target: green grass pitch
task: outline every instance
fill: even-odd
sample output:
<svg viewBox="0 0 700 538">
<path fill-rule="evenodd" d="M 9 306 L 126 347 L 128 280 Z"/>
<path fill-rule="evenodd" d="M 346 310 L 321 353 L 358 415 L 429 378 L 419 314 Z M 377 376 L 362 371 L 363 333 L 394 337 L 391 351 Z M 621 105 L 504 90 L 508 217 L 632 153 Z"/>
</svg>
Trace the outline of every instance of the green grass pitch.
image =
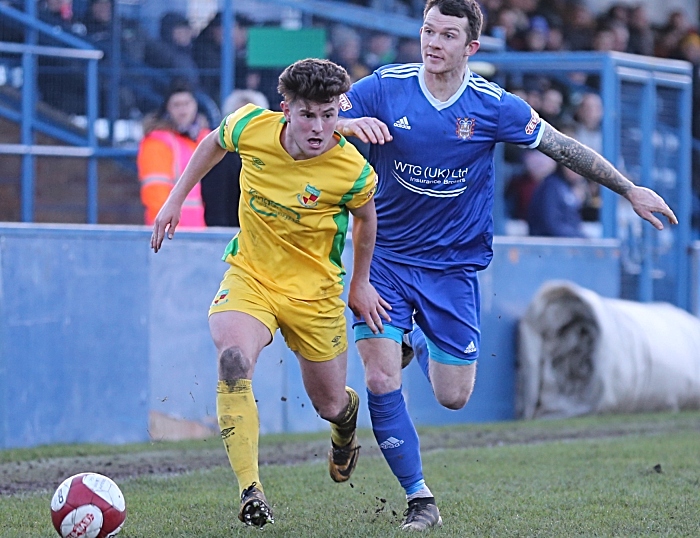
<svg viewBox="0 0 700 538">
<path fill-rule="evenodd" d="M 450 537 L 518 537 L 639 536 L 700 537 L 700 412 L 594 417 L 557 421 L 512 422 L 420 430 L 426 479 L 438 499 L 445 525 L 430 535 Z M 334 484 L 328 476 L 324 455 L 317 452 L 301 464 L 261 466 L 261 475 L 277 521 L 260 531 L 243 526 L 237 519 L 237 489 L 231 469 L 225 465 L 177 473 L 143 475 L 119 481 L 127 502 L 128 517 L 120 538 L 259 536 L 305 538 L 381 537 L 406 536 L 398 528 L 406 505 L 401 490 L 379 453 L 369 431 L 361 434 L 363 447 L 358 467 L 349 484 Z M 44 466 L 78 453 L 85 456 L 180 450 L 188 456 L 198 451 L 218 449 L 218 440 L 192 443 L 155 443 L 125 447 L 43 447 L 31 450 L 0 451 L 0 481 L 19 478 L 10 470 L 20 462 Z M 47 483 L 44 488 L 0 496 L 0 537 L 58 537 L 51 525 L 48 505 L 56 484 Z M 311 453 L 325 436 L 316 435 L 262 438 L 261 454 L 268 445 L 295 447 Z"/>
</svg>

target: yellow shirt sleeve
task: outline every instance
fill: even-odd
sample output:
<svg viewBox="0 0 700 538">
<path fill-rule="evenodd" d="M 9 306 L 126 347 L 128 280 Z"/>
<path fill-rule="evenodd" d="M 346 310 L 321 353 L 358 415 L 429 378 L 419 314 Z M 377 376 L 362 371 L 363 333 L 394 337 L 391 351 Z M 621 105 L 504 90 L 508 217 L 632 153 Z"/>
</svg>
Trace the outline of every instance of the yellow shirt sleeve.
<svg viewBox="0 0 700 538">
<path fill-rule="evenodd" d="M 348 193 L 349 199 L 345 204 L 348 208 L 353 209 L 361 207 L 369 201 L 374 195 L 376 191 L 378 180 L 378 176 L 371 165 L 365 161 L 365 164 L 359 177 L 351 189 Z"/>
<path fill-rule="evenodd" d="M 267 110 L 252 104 L 248 104 L 228 115 L 222 120 L 219 130 L 219 145 L 225 150 L 239 152 L 239 140 L 242 132 L 246 125 L 254 118 Z"/>
</svg>

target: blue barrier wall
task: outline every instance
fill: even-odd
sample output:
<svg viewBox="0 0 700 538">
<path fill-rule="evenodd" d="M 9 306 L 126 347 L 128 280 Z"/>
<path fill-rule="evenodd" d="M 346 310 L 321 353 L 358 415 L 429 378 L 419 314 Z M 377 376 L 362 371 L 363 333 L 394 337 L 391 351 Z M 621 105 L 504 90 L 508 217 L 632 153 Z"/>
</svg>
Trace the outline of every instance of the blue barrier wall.
<svg viewBox="0 0 700 538">
<path fill-rule="evenodd" d="M 145 234 L 128 231 L 107 231 L 78 226 L 50 227 L 14 225 L 0 228 L 0 448 L 62 442 L 105 442 L 118 443 L 145 440 L 148 411 L 148 281 L 142 274 L 148 263 L 147 251 L 140 247 Z"/>
<path fill-rule="evenodd" d="M 233 230 L 180 231 L 157 255 L 149 250 L 150 231 L 143 227 L 0 225 L 0 448 L 63 442 L 95 442 L 118 443 L 148 440 L 148 415 L 151 410 L 215 427 L 216 354 L 207 327 L 207 309 L 227 266 L 219 258 Z M 464 411 L 447 411 L 436 405 L 429 386 L 414 363 L 405 370 L 405 386 L 411 414 L 419 425 L 498 420 L 514 418 L 515 376 L 515 339 L 518 320 L 541 284 L 549 279 L 568 279 L 608 297 L 619 296 L 619 252 L 616 241 L 552 240 L 498 237 L 495 241 L 494 264 L 480 275 L 482 290 L 482 353 L 474 396 Z M 260 357 L 253 384 L 259 406 L 262 433 L 316 431 L 328 428 L 317 416 L 304 392 L 296 359 L 278 335 Z M 364 395 L 363 371 L 358 353 L 350 346 L 348 383 Z M 359 419 L 360 427 L 369 427 L 369 418 L 364 405 Z M 349 241 L 344 257 L 347 268 L 351 266 L 352 246 Z"/>
<path fill-rule="evenodd" d="M 496 237 L 494 241 L 494 258 L 489 268 L 480 274 L 482 305 L 482 341 L 474 392 L 467 406 L 459 411 L 446 410 L 436 403 L 429 384 L 416 364 L 410 364 L 404 376 L 404 385 L 410 413 L 417 424 L 444 424 L 458 422 L 479 422 L 515 419 L 515 389 L 517 324 L 537 290 L 548 280 L 569 280 L 606 297 L 618 297 L 620 292 L 619 251 L 615 240 L 590 241 L 586 240 Z"/>
</svg>

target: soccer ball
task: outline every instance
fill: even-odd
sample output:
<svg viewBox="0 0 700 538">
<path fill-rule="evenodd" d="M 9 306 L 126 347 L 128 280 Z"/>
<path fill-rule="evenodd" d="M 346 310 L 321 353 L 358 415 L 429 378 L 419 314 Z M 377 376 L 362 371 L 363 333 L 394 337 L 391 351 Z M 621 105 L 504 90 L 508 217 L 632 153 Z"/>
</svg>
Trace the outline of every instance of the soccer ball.
<svg viewBox="0 0 700 538">
<path fill-rule="evenodd" d="M 51 514 L 53 525 L 62 538 L 108 538 L 116 536 L 123 526 L 126 516 L 126 509 L 124 496 L 118 486 L 108 477 L 95 473 L 88 472 L 75 475 L 64 480 L 54 493 L 51 502 Z"/>
</svg>

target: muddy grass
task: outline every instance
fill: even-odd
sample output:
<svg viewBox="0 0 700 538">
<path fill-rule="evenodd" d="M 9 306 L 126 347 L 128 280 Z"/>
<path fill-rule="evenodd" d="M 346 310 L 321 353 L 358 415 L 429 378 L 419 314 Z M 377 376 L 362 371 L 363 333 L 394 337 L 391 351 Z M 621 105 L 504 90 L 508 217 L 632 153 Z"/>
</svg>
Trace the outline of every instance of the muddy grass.
<svg viewBox="0 0 700 538">
<path fill-rule="evenodd" d="M 165 444 L 162 449 L 155 443 L 152 449 L 142 452 L 120 453 L 117 446 L 111 455 L 49 458 L 4 463 L 0 464 L 0 496 L 52 490 L 67 476 L 89 470 L 107 475 L 118 481 L 140 476 L 181 474 L 197 470 L 229 465 L 223 447 L 218 440 L 212 439 L 212 448 L 180 450 L 174 449 L 172 444 Z M 608 417 L 599 422 L 591 419 L 552 421 L 517 422 L 449 428 L 436 428 L 421 430 L 421 445 L 423 452 L 451 448 L 463 448 L 615 437 L 635 435 L 660 435 L 684 431 L 697 431 L 700 435 L 700 413 L 683 413 L 668 415 L 630 415 L 623 417 Z M 263 438 L 260 448 L 260 461 L 262 465 L 277 464 L 290 464 L 313 461 L 325 462 L 329 441 L 267 443 Z M 366 431 L 360 437 L 363 457 L 380 457 L 379 449 L 370 432 Z"/>
</svg>

